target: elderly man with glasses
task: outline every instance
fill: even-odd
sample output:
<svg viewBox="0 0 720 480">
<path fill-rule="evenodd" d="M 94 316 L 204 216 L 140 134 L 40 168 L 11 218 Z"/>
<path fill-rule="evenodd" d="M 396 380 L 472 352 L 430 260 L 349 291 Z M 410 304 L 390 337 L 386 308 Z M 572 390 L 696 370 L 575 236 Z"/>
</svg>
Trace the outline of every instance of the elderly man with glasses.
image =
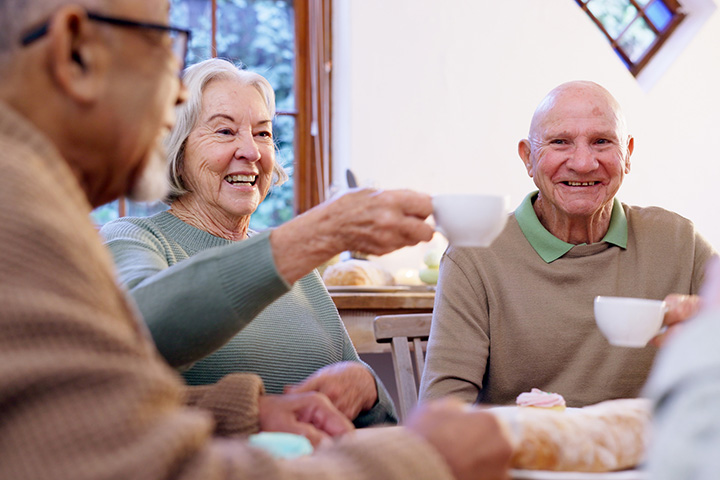
<svg viewBox="0 0 720 480">
<path fill-rule="evenodd" d="M 0 283 L 0 479 L 85 479 L 356 478 L 393 479 L 506 478 L 510 449 L 494 416 L 449 402 L 423 407 L 402 427 L 329 440 L 353 428 L 321 393 L 288 396 L 264 396 L 262 382 L 254 375 L 232 374 L 214 385 L 189 390 L 158 355 L 133 307 L 116 285 L 111 262 L 88 215 L 92 208 L 126 194 L 136 199 L 157 198 L 165 193 L 165 165 L 160 139 L 174 124 L 174 107 L 187 96 L 178 74 L 183 66 L 189 31 L 167 26 L 168 0 L 0 0 Z M 302 433 L 322 446 L 312 455 L 296 461 L 280 461 L 240 438 L 261 430 L 280 430 Z"/>
</svg>

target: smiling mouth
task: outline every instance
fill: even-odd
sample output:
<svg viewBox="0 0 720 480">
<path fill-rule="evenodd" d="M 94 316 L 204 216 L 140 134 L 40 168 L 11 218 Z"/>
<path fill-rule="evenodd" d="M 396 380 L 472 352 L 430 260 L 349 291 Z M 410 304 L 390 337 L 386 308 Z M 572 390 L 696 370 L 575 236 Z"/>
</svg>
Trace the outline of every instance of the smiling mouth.
<svg viewBox="0 0 720 480">
<path fill-rule="evenodd" d="M 255 186 L 257 179 L 257 175 L 228 175 L 223 179 L 232 185 L 238 186 L 239 185 L 246 185 Z"/>
<path fill-rule="evenodd" d="M 586 186 L 593 186 L 599 183 L 599 182 L 594 181 L 588 182 L 582 182 L 564 181 L 563 184 L 573 187 Z"/>
</svg>

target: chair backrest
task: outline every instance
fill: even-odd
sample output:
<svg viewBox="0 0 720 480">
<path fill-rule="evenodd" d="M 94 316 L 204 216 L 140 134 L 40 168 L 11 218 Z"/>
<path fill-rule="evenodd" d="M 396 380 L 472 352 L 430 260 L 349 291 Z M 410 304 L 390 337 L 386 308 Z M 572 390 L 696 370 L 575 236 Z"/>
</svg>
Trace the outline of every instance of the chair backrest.
<svg viewBox="0 0 720 480">
<path fill-rule="evenodd" d="M 373 324 L 375 338 L 378 343 L 390 342 L 395 376 L 399 399 L 400 418 L 403 422 L 409 413 L 417 404 L 418 390 L 424 367 L 423 341 L 427 341 L 429 335 L 432 317 L 432 313 L 424 313 L 420 314 L 382 315 L 376 317 Z M 410 351 L 411 344 L 413 346 L 415 362 L 413 367 L 413 362 Z"/>
</svg>

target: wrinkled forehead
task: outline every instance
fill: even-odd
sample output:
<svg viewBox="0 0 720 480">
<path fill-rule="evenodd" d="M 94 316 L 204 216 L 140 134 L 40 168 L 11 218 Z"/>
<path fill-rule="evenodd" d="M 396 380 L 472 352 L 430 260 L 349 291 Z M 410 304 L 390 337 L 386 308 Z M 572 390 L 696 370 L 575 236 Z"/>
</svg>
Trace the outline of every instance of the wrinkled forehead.
<svg viewBox="0 0 720 480">
<path fill-rule="evenodd" d="M 201 117 L 206 117 L 222 113 L 226 113 L 237 119 L 244 117 L 270 119 L 271 115 L 262 93 L 257 86 L 243 79 L 231 77 L 220 77 L 208 81 L 204 86 L 201 99 Z"/>
</svg>

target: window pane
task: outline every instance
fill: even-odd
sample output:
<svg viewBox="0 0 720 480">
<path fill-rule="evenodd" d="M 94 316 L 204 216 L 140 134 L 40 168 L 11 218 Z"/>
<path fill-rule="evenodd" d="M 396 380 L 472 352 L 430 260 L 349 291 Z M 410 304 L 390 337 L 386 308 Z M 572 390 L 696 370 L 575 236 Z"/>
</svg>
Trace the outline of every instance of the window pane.
<svg viewBox="0 0 720 480">
<path fill-rule="evenodd" d="M 133 202 L 127 201 L 127 216 L 143 217 L 148 216 L 167 210 L 169 206 L 162 202 L 146 203 Z"/>
<path fill-rule="evenodd" d="M 592 0 L 587 3 L 589 11 L 603 24 L 609 35 L 614 39 L 617 38 L 637 15 L 638 12 L 636 8 L 626 0 Z"/>
<path fill-rule="evenodd" d="M 250 227 L 255 230 L 261 230 L 279 225 L 292 218 L 294 214 L 294 184 L 293 180 L 294 166 L 294 147 L 295 117 L 286 115 L 276 117 L 273 128 L 276 143 L 278 150 L 276 159 L 277 163 L 283 167 L 290 178 L 284 185 L 271 187 L 267 197 L 259 206 L 251 218 Z"/>
<path fill-rule="evenodd" d="M 97 208 L 91 212 L 91 217 L 94 222 L 98 225 L 103 225 L 108 222 L 117 219 L 119 215 L 119 201 L 117 200 Z"/>
<path fill-rule="evenodd" d="M 644 7 L 652 0 L 636 0 L 640 7 Z"/>
<path fill-rule="evenodd" d="M 241 62 L 245 67 L 266 77 L 275 90 L 277 101 L 277 110 L 294 110 L 294 97 L 293 93 L 295 36 L 293 2 L 285 0 L 218 0 L 217 37 L 218 56 Z"/>
<path fill-rule="evenodd" d="M 189 28 L 192 32 L 191 40 L 188 52 L 188 63 L 193 64 L 211 57 L 211 33 L 212 35 L 211 21 L 212 7 L 211 0 L 171 0 L 170 20 L 171 24 L 180 26 L 184 28 Z"/>
<path fill-rule="evenodd" d="M 640 60 L 646 51 L 652 44 L 655 40 L 656 36 L 644 19 L 637 19 L 618 42 L 619 47 L 623 49 L 628 56 L 631 62 L 635 63 Z"/>
<path fill-rule="evenodd" d="M 664 1 L 656 0 L 650 7 L 646 9 L 646 13 L 651 22 L 652 22 L 659 31 L 663 31 L 668 25 L 672 19 L 673 15 L 669 8 L 665 5 Z"/>
</svg>

